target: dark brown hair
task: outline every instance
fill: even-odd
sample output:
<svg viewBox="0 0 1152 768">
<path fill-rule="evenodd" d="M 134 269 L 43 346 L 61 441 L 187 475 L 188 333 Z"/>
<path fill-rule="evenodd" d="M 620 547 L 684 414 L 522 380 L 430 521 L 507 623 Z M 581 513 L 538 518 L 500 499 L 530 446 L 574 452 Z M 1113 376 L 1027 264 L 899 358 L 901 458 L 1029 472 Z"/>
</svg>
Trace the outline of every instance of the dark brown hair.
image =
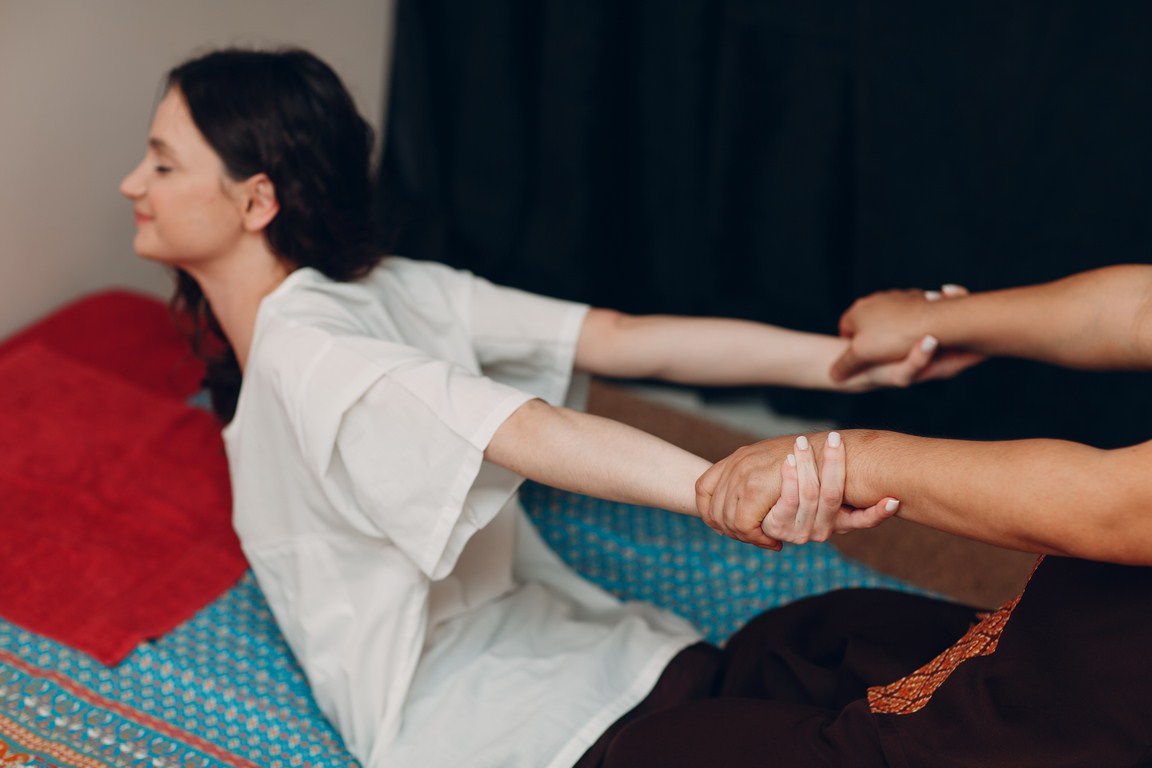
<svg viewBox="0 0 1152 768">
<path fill-rule="evenodd" d="M 370 271 L 383 256 L 373 243 L 370 158 L 373 140 L 373 129 L 359 114 L 352 98 L 335 72 L 316 56 L 299 48 L 268 51 L 225 49 L 194 58 L 174 68 L 166 78 L 166 90 L 177 89 L 185 99 L 194 123 L 232 177 L 239 181 L 264 172 L 274 185 L 280 210 L 264 232 L 271 250 L 293 268 L 309 266 L 338 281 L 354 280 Z M 196 281 L 179 268 L 171 308 L 186 319 L 194 348 L 208 366 L 205 380 L 215 412 L 227 422 L 234 414 L 242 377 L 237 360 Z"/>
</svg>

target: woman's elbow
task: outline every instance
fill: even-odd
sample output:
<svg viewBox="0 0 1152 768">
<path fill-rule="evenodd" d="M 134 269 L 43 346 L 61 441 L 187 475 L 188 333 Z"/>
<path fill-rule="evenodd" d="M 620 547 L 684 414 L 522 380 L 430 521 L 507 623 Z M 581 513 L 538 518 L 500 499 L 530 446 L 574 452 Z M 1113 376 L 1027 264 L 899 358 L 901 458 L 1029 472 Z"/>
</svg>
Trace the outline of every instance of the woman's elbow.
<svg viewBox="0 0 1152 768">
<path fill-rule="evenodd" d="M 577 344 L 574 361 L 574 370 L 595 375 L 623 378 L 636 377 L 636 373 L 630 366 L 629 356 L 625 350 L 628 325 L 636 319 L 632 316 L 612 309 L 594 308 L 589 311 L 582 328 Z"/>
</svg>

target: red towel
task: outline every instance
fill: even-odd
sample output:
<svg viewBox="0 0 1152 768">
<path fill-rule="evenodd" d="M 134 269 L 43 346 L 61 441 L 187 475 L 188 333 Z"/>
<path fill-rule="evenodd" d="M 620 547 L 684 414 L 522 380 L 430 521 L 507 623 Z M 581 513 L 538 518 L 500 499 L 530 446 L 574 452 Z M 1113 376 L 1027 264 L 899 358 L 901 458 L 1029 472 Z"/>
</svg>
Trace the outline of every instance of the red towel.
<svg viewBox="0 0 1152 768">
<path fill-rule="evenodd" d="M 167 308 L 156 299 L 120 290 L 108 290 L 82 298 L 60 309 L 1 343 L 0 355 L 6 354 L 26 344 L 38 342 L 67 357 L 139 385 L 154 393 L 181 401 L 197 391 L 204 367 L 193 355 L 189 346 L 170 319 Z"/>
<path fill-rule="evenodd" d="M 157 302 L 125 294 L 106 294 L 69 308 L 0 347 L 0 616 L 79 649 L 110 665 L 121 661 L 139 642 L 164 634 L 233 584 L 247 567 L 230 523 L 230 491 L 219 423 L 213 416 L 182 402 L 198 376 L 197 367 L 186 364 L 189 354 Z"/>
</svg>

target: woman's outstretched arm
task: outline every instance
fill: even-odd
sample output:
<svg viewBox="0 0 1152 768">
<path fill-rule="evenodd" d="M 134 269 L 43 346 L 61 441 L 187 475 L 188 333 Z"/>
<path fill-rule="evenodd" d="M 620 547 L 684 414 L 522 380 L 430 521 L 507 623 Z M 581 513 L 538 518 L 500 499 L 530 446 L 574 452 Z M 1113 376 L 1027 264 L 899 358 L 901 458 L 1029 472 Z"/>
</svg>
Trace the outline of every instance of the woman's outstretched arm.
<svg viewBox="0 0 1152 768">
<path fill-rule="evenodd" d="M 576 349 L 575 368 L 584 372 L 616 378 L 651 379 L 706 386 L 777 385 L 858 392 L 880 386 L 906 386 L 915 381 L 950 375 L 956 370 L 937 369 L 933 364 L 934 339 L 920 338 L 906 345 L 899 358 L 887 364 L 877 366 L 840 383 L 828 374 L 833 362 L 847 350 L 849 341 L 833 336 L 803 332 L 751 321 L 717 318 L 699 318 L 661 315 L 633 316 L 606 309 L 591 309 L 587 317 Z"/>
<path fill-rule="evenodd" d="M 530 400 L 513 413 L 496 432 L 485 452 L 486 459 L 528 478 L 566 490 L 618 501 L 666 509 L 684 514 L 699 515 L 696 499 L 696 481 L 711 465 L 705 460 L 652 435 L 615 421 Z M 842 511 L 841 500 L 844 486 L 843 449 L 834 445 L 823 452 L 823 467 L 818 469 L 812 452 L 800 455 L 777 475 L 777 495 L 764 512 L 791 525 L 810 527 L 815 515 Z M 837 518 L 841 531 L 874 526 L 892 514 L 895 508 L 883 502 L 862 510 L 845 510 Z M 763 548 L 780 549 L 780 540 L 759 530 L 737 538 Z"/>
</svg>

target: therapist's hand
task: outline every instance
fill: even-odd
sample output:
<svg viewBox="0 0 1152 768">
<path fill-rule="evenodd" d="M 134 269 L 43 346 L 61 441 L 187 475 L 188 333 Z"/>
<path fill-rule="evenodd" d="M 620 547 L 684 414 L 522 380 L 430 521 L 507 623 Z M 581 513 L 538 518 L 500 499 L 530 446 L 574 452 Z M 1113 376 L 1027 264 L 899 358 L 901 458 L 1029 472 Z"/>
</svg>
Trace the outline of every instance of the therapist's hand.
<svg viewBox="0 0 1152 768">
<path fill-rule="evenodd" d="M 832 380 L 846 382 L 906 359 L 911 348 L 936 350 L 930 360 L 915 372 L 908 383 L 947 378 L 984 360 L 984 356 L 964 350 L 945 347 L 937 350 L 932 311 L 936 302 L 960 299 L 969 294 L 962 286 L 946 285 L 940 291 L 896 290 L 876 293 L 858 300 L 841 316 L 839 327 L 840 335 L 850 340 L 850 346 L 833 365 L 830 373 Z"/>
<path fill-rule="evenodd" d="M 810 541 L 825 541 L 833 534 L 873 527 L 895 514 L 900 502 L 885 497 L 869 508 L 857 509 L 843 503 L 846 474 L 845 447 L 838 432 L 824 435 L 775 438 L 741 448 L 709 469 L 696 483 L 697 505 L 702 518 L 717 531 L 742 541 L 758 543 L 767 537 L 774 541 L 801 544 Z"/>
</svg>

